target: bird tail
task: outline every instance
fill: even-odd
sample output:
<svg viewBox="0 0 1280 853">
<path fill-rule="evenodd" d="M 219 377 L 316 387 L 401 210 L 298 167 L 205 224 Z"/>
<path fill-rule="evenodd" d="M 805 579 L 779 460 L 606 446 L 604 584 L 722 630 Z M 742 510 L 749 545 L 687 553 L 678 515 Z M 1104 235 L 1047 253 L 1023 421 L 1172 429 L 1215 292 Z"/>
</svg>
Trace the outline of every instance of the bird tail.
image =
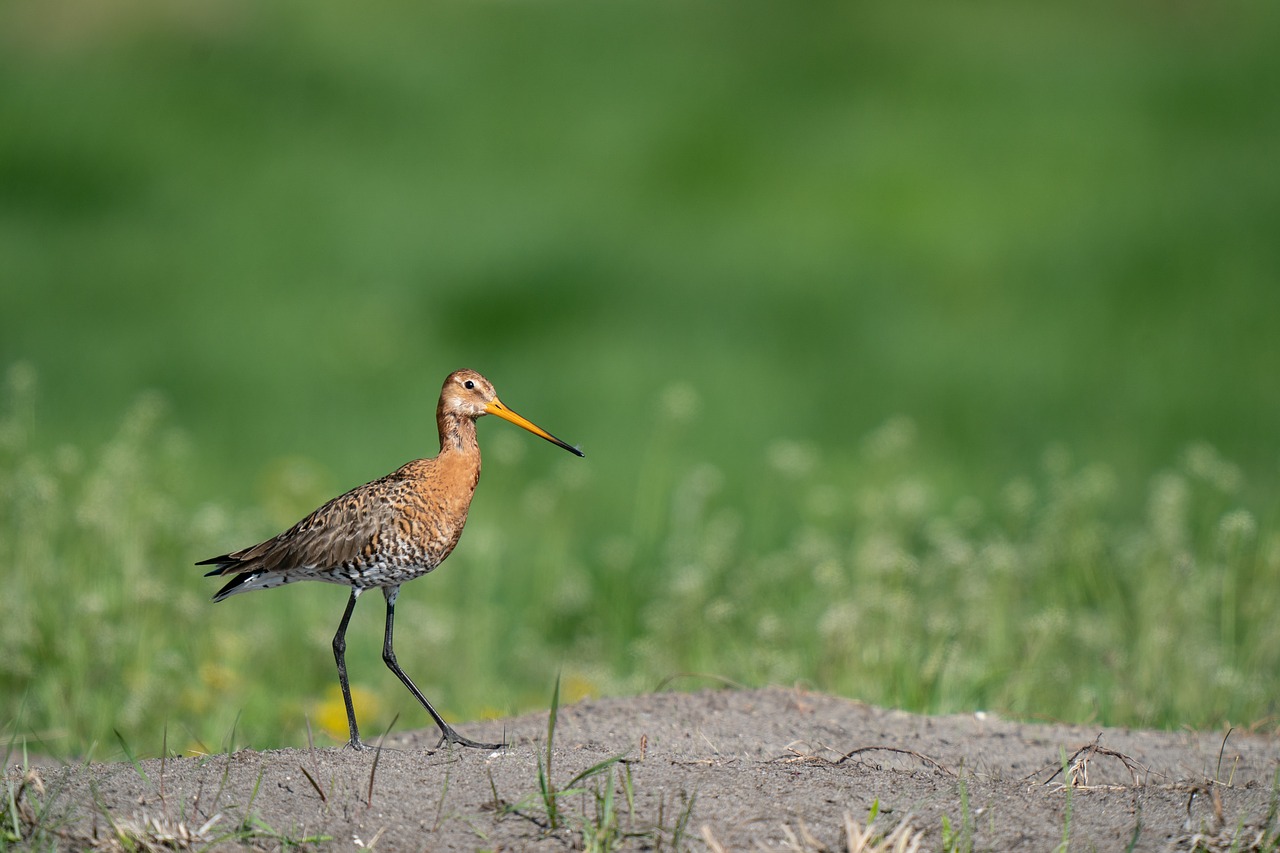
<svg viewBox="0 0 1280 853">
<path fill-rule="evenodd" d="M 218 602 L 234 594 L 280 585 L 263 577 L 266 573 L 259 571 L 243 571 L 237 572 L 236 567 L 242 565 L 242 561 L 229 554 L 197 562 L 196 566 L 215 565 L 213 569 L 205 573 L 206 577 L 234 574 L 233 578 L 214 595 L 213 601 Z"/>
</svg>

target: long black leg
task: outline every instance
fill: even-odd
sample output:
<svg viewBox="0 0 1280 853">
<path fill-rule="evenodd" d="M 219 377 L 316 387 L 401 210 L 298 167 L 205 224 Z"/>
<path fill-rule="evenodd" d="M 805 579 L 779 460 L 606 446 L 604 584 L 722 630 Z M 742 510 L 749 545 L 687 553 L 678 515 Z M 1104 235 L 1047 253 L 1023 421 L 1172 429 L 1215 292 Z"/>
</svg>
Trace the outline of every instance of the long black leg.
<svg viewBox="0 0 1280 853">
<path fill-rule="evenodd" d="M 347 671 L 345 663 L 345 653 L 346 647 L 345 636 L 352 613 L 362 589 L 353 587 L 352 592 L 332 643 L 340 683 L 348 719 L 350 737 L 349 744 L 353 749 L 362 750 L 367 748 L 360 739 L 350 691 Z"/>
<path fill-rule="evenodd" d="M 405 672 L 398 665 L 393 648 L 393 634 L 394 608 L 399 586 L 383 587 L 387 605 L 383 655 L 383 660 L 428 712 L 441 730 L 441 743 L 448 742 L 467 747 L 493 750 L 503 748 L 506 744 L 487 744 L 473 741 L 460 735 L 447 724 Z M 354 727 L 354 717 L 351 723 Z"/>
</svg>

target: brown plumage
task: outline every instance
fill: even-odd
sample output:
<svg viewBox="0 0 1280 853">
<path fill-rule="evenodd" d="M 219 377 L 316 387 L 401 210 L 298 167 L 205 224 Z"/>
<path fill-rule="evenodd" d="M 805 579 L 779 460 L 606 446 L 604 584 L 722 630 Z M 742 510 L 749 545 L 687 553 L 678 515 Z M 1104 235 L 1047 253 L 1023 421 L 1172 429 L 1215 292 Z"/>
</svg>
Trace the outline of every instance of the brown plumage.
<svg viewBox="0 0 1280 853">
<path fill-rule="evenodd" d="M 382 588 L 387 605 L 383 657 L 388 666 L 423 705 L 441 729 L 443 741 L 484 748 L 499 748 L 501 744 L 480 744 L 458 735 L 441 717 L 396 662 L 392 645 L 394 608 L 400 585 L 433 570 L 452 552 L 462 532 L 482 466 L 474 421 L 487 414 L 497 415 L 577 455 L 584 454 L 510 410 L 499 401 L 491 383 L 474 370 L 458 370 L 445 379 L 437 409 L 441 449 L 437 457 L 412 461 L 390 474 L 334 498 L 284 532 L 257 545 L 197 563 L 216 566 L 207 576 L 235 575 L 214 597 L 215 603 L 237 593 L 270 588 L 300 580 L 315 580 L 351 586 L 351 595 L 332 643 L 349 723 L 351 747 L 365 748 L 359 736 L 345 665 L 345 632 L 357 599 L 366 589 Z"/>
</svg>

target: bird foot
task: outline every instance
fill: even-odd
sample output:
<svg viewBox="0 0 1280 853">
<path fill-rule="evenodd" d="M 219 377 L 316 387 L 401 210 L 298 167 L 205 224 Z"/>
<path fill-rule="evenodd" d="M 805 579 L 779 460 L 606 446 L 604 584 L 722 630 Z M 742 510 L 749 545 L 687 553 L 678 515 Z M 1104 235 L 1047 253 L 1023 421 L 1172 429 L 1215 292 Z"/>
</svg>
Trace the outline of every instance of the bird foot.
<svg viewBox="0 0 1280 853">
<path fill-rule="evenodd" d="M 437 750 L 446 742 L 464 747 L 486 750 L 499 750 L 507 747 L 508 743 L 483 743 L 471 740 L 459 734 L 450 727 L 444 727 L 436 747 Z"/>
<path fill-rule="evenodd" d="M 381 742 L 377 744 L 369 744 L 357 739 L 348 742 L 347 746 L 352 749 L 359 752 L 378 751 L 399 751 L 392 747 L 383 746 Z"/>
</svg>

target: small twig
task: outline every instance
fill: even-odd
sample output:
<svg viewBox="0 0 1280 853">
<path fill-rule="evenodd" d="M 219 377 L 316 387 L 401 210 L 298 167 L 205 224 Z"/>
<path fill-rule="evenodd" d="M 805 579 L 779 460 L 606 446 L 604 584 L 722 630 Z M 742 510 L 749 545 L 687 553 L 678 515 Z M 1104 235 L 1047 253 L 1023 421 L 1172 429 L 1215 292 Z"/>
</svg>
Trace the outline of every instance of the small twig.
<svg viewBox="0 0 1280 853">
<path fill-rule="evenodd" d="M 1211 825 L 1215 833 L 1220 832 L 1225 823 L 1222 797 L 1218 788 L 1210 784 L 1192 786 L 1186 805 L 1187 820 L 1185 825 L 1189 831 L 1194 825 L 1192 810 L 1193 804 L 1197 794 L 1203 793 L 1211 795 L 1211 807 L 1213 811 L 1213 821 Z"/>
<path fill-rule="evenodd" d="M 316 780 L 308 770 L 300 763 L 299 768 L 309 783 L 317 793 L 323 803 L 327 803 L 327 798 L 325 793 L 321 788 Z"/>
<path fill-rule="evenodd" d="M 1070 776 L 1065 780 L 1064 784 L 1074 788 L 1088 788 L 1088 764 L 1096 756 L 1107 756 L 1115 758 L 1121 762 L 1130 773 L 1134 787 L 1142 786 L 1138 774 L 1146 775 L 1150 774 L 1150 769 L 1134 759 L 1120 752 L 1101 746 L 1100 742 L 1102 737 L 1101 732 L 1094 741 L 1076 750 L 1066 762 L 1065 769 Z M 1064 772 L 1064 766 L 1060 766 L 1041 784 L 1048 785 L 1060 774 Z M 1042 769 L 1030 775 L 1034 776 L 1043 771 Z"/>
<path fill-rule="evenodd" d="M 372 797 L 376 772 L 383 747 L 383 742 L 398 719 L 398 713 L 379 738 L 376 746 L 374 760 L 372 764 L 368 788 L 366 804 L 368 808 L 372 808 Z"/>
<path fill-rule="evenodd" d="M 1216 782 L 1220 780 L 1221 772 L 1221 767 L 1227 741 L 1234 730 L 1234 727 L 1230 727 L 1224 736 L 1220 746 L 1214 780 Z"/>
<path fill-rule="evenodd" d="M 870 746 L 857 748 L 843 753 L 829 747 L 821 746 L 822 750 L 835 753 L 840 757 L 833 759 L 814 752 L 806 753 L 796 749 L 794 745 L 788 745 L 787 750 L 793 754 L 794 758 L 783 760 L 790 761 L 803 760 L 820 761 L 833 765 L 839 765 L 854 757 L 867 752 L 882 751 L 911 756 L 949 776 L 957 778 L 958 774 L 927 755 L 908 749 L 889 746 Z"/>
<path fill-rule="evenodd" d="M 831 763 L 838 765 L 858 754 L 873 751 L 884 751 L 912 756 L 948 775 L 955 777 L 959 775 L 930 757 L 915 751 L 902 748 L 883 746 L 872 746 L 859 748 L 846 753 L 839 759 Z"/>
<path fill-rule="evenodd" d="M 159 795 L 163 809 L 167 812 L 167 805 L 165 791 L 165 776 L 167 756 L 167 721 L 163 728 L 162 743 L 162 750 L 160 766 Z"/>
<path fill-rule="evenodd" d="M 308 737 L 309 754 L 318 776 L 318 766 L 315 759 L 315 752 L 312 728 L 310 724 L 309 715 L 304 715 Z M 313 776 L 304 766 L 300 765 L 300 768 L 319 796 L 322 802 L 327 804 L 327 796 Z"/>
</svg>

